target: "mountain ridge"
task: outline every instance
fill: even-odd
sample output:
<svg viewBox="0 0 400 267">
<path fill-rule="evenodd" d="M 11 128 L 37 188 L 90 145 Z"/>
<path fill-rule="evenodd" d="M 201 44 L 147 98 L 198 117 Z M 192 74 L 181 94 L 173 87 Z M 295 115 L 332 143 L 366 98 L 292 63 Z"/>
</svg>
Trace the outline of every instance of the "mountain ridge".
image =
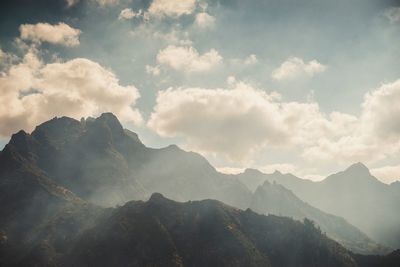
<svg viewBox="0 0 400 267">
<path fill-rule="evenodd" d="M 203 157 L 197 153 L 183 151 L 178 146 L 174 145 L 159 149 L 148 148 L 143 144 L 135 133 L 123 129 L 117 118 L 109 112 L 97 118 L 90 118 L 79 121 L 65 117 L 55 118 L 38 126 L 31 134 L 22 132 L 14 136 L 6 147 L 6 150 L 14 150 L 16 155 L 41 172 L 61 188 L 73 192 L 78 198 L 98 205 L 113 206 L 131 200 L 141 200 L 148 199 L 153 192 L 159 192 L 168 197 L 180 201 L 207 199 L 217 199 L 233 206 L 244 209 L 249 207 L 253 193 L 241 182 L 227 175 L 220 173 Z M 291 205 L 297 205 L 297 198 L 293 198 Z M 2 163 L 0 159 L 0 165 L 12 166 Z M 336 233 L 327 233 L 332 237 Z"/>
<path fill-rule="evenodd" d="M 400 187 L 398 188 L 394 185 L 388 185 L 381 182 L 369 172 L 368 168 L 363 163 L 357 163 L 352 165 L 345 170 L 331 175 L 320 181 L 313 181 L 299 178 L 291 174 L 282 174 L 277 172 L 270 174 L 259 174 L 259 179 L 264 179 L 270 182 L 275 181 L 289 189 L 302 200 L 326 212 L 341 216 L 379 242 L 387 246 L 395 248 L 400 247 L 400 233 L 397 226 L 400 225 L 400 218 L 395 214 L 398 214 L 398 208 L 395 203 L 399 203 L 400 199 Z"/>
</svg>

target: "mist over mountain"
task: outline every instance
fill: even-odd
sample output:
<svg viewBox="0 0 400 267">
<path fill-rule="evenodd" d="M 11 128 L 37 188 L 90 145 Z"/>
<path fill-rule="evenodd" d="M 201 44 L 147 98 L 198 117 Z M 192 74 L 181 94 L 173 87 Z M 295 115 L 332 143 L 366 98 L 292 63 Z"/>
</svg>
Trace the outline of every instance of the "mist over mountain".
<svg viewBox="0 0 400 267">
<path fill-rule="evenodd" d="M 289 189 L 301 199 L 309 204 L 326 212 L 340 216 L 363 231 L 375 240 L 385 245 L 395 248 L 400 248 L 400 217 L 399 215 L 400 189 L 397 182 L 390 185 L 382 183 L 378 179 L 371 175 L 367 167 L 361 163 L 356 163 L 344 171 L 329 176 L 322 181 L 316 182 L 299 178 L 291 174 L 283 174 L 279 172 L 275 172 L 271 174 L 265 174 L 257 173 L 258 179 L 262 179 L 261 177 L 270 182 L 276 182 L 284 186 Z"/>
<path fill-rule="evenodd" d="M 160 149 L 147 148 L 140 141 L 135 133 L 123 129 L 117 118 L 112 113 L 105 113 L 98 118 L 79 121 L 65 117 L 53 119 L 38 126 L 31 134 L 18 133 L 22 136 L 13 136 L 11 142 L 6 146 L 5 151 L 12 149 L 23 155 L 30 162 L 48 174 L 57 183 L 71 190 L 81 197 L 99 205 L 111 206 L 135 199 L 146 199 L 154 192 L 160 192 L 169 197 L 179 200 L 215 198 L 238 207 L 244 207 L 251 193 L 243 184 L 238 181 L 230 179 L 219 173 L 202 157 L 196 153 L 186 152 L 173 145 Z M 17 137 L 24 140 L 22 144 L 14 142 Z"/>
<path fill-rule="evenodd" d="M 67 117 L 55 118 L 38 126 L 31 134 L 21 131 L 13 135 L 9 143 L 0 154 L 0 237 L 1 241 L 0 254 L 1 262 L 30 266 L 36 262 L 40 265 L 51 266 L 57 263 L 78 266 L 109 264 L 157 265 L 168 266 L 208 264 L 222 266 L 358 266 L 357 258 L 364 260 L 363 256 L 352 253 L 375 254 L 387 251 L 342 218 L 328 214 L 305 203 L 285 187 L 267 182 L 258 188 L 254 193 L 235 177 L 219 173 L 201 156 L 192 152 L 186 152 L 174 145 L 159 149 L 148 148 L 142 144 L 136 134 L 124 129 L 113 114 L 105 113 L 99 117 L 78 121 Z M 257 215 L 249 210 L 243 212 L 215 201 L 197 202 L 202 204 L 178 204 L 156 194 L 149 198 L 156 191 L 172 199 L 179 201 L 215 199 L 241 209 L 251 208 L 260 213 L 292 217 L 286 218 Z M 291 257 L 285 256 L 285 249 L 289 244 L 295 247 L 290 251 L 296 251 Z M 164 203 L 154 216 L 153 202 Z M 162 255 L 155 256 L 148 251 L 157 251 L 163 247 Z M 113 247 L 112 257 L 101 258 Z M 116 224 L 126 232 L 114 233 Z M 132 200 L 145 200 L 150 198 L 150 202 L 135 202 L 125 203 Z M 188 244 L 193 244 L 190 251 L 183 250 Z M 204 247 L 210 248 L 203 254 L 198 254 Z M 255 219 L 249 226 L 247 216 Z M 219 236 L 220 246 L 215 239 L 214 235 Z M 209 215 L 207 210 L 219 210 Z M 118 208 L 108 208 L 116 205 L 125 205 Z M 330 239 L 334 239 L 346 247 L 345 248 Z M 306 233 L 310 228 L 312 238 Z M 300 223 L 305 217 L 307 224 Z M 152 236 L 153 231 L 161 235 Z M 263 234 L 270 235 L 262 239 Z"/>
<path fill-rule="evenodd" d="M 338 0 L 334 1 L 278 0 L 1 0 L 0 5 L 0 267 L 95 267 L 99 266 L 136 267 L 232 267 L 264 266 L 281 267 L 400 267 L 400 0 Z M 332 174 L 321 181 L 321 174 Z"/>
<path fill-rule="evenodd" d="M 348 248 L 355 252 L 366 254 L 371 253 L 376 253 L 380 254 L 389 252 L 389 250 L 383 247 L 378 245 L 365 234 L 341 217 L 335 216 L 324 212 L 304 202 L 296 196 L 289 190 L 282 186 L 273 182 L 272 184 L 267 181 L 265 181 L 263 185 L 259 186 L 256 190 L 252 198 L 250 205 L 251 209 L 261 214 L 273 214 L 291 217 L 298 220 L 302 220 L 307 218 L 315 222 L 322 231 L 327 233 L 332 238 L 336 240 Z"/>
<path fill-rule="evenodd" d="M 33 236 L 26 241 L 25 246 L 17 246 L 3 235 L 0 249 L 1 263 L 6 266 L 360 266 L 355 259 L 356 255 L 352 254 L 340 245 L 326 237 L 309 221 L 301 222 L 282 217 L 258 215 L 250 210 L 242 211 L 213 200 L 207 200 L 183 203 L 175 202 L 165 198 L 160 194 L 154 194 L 147 202 L 131 201 L 118 208 L 101 209 L 83 204 L 66 203 L 37 227 Z"/>
</svg>

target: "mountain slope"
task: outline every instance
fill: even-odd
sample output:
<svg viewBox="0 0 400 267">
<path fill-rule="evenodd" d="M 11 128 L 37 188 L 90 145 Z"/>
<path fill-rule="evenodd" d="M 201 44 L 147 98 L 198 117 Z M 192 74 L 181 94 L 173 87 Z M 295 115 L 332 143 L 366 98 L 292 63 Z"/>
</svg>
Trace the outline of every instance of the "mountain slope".
<svg viewBox="0 0 400 267">
<path fill-rule="evenodd" d="M 396 248 L 400 247 L 400 208 L 398 204 L 400 201 L 400 192 L 395 184 L 389 185 L 382 183 L 370 174 L 369 170 L 362 163 L 358 163 L 351 166 L 344 171 L 329 176 L 325 179 L 319 182 L 314 182 L 298 178 L 290 174 L 282 174 L 278 172 L 263 175 L 265 179 L 271 182 L 275 181 L 289 189 L 300 198 L 310 204 L 326 212 L 341 216 L 377 241 L 388 246 Z"/>
<path fill-rule="evenodd" d="M 388 250 L 378 245 L 370 239 L 363 233 L 340 217 L 325 213 L 318 209 L 302 201 L 289 190 L 278 184 L 265 181 L 263 185 L 257 188 L 253 196 L 250 206 L 251 209 L 261 214 L 273 214 L 286 216 L 301 220 L 308 218 L 315 222 L 322 231 L 327 233 L 332 238 L 339 242 L 349 249 L 355 252 L 364 254 L 373 253 L 381 254 L 389 252 Z"/>
<path fill-rule="evenodd" d="M 77 266 L 152 266 L 356 266 L 355 262 L 347 251 L 338 244 L 328 239 L 310 224 L 303 224 L 283 217 L 257 215 L 249 210 L 241 211 L 225 205 L 217 201 L 208 200 L 185 203 L 179 203 L 166 199 L 159 194 L 154 194 L 148 202 L 130 202 L 113 212 L 111 216 L 102 221 L 95 227 L 85 232 L 78 241 L 76 246 L 66 257 L 68 263 Z"/>
<path fill-rule="evenodd" d="M 212 198 L 218 198 L 226 203 L 245 208 L 250 198 L 251 193 L 244 185 L 217 172 L 204 158 L 197 154 L 183 151 L 176 146 L 171 146 L 160 149 L 153 149 L 145 147 L 134 133 L 123 129 L 117 118 L 112 113 L 105 113 L 98 118 L 79 121 L 65 117 L 53 119 L 38 126 L 29 136 L 33 144 L 27 148 L 30 161 L 50 176 L 57 183 L 74 192 L 80 197 L 100 205 L 109 206 L 121 204 L 133 199 L 146 199 L 154 192 L 160 192 L 173 199 L 182 200 Z"/>
<path fill-rule="evenodd" d="M 37 145 L 30 135 L 22 131 L 12 137 L 10 144 L 0 153 L 0 247 L 0 266 L 12 266 L 21 260 L 33 245 L 40 246 L 46 243 L 47 238 L 50 234 L 55 243 L 62 244 L 60 250 L 69 243 L 71 238 L 90 225 L 99 213 L 97 208 L 85 202 L 70 191 L 56 183 L 34 164 L 35 158 L 31 153 L 29 149 Z M 56 215 L 59 219 L 56 228 L 50 223 Z M 53 260 L 49 258 L 49 263 Z"/>
</svg>

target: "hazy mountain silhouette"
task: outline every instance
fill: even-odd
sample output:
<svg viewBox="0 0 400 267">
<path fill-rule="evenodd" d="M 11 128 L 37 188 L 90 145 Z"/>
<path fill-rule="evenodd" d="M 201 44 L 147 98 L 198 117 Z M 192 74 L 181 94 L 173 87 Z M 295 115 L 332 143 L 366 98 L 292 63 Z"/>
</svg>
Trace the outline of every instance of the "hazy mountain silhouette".
<svg viewBox="0 0 400 267">
<path fill-rule="evenodd" d="M 378 245 L 362 232 L 358 229 L 347 222 L 343 218 L 326 213 L 302 201 L 289 190 L 278 184 L 265 181 L 263 185 L 259 186 L 256 190 L 252 198 L 250 205 L 251 209 L 261 214 L 273 214 L 287 216 L 301 220 L 305 218 L 311 219 L 313 221 L 320 227 L 322 231 L 328 233 L 328 235 L 353 251 L 365 254 L 373 252 L 381 254 L 389 252 L 388 249 Z"/>
<path fill-rule="evenodd" d="M 79 121 L 65 117 L 53 119 L 40 125 L 27 137 L 30 141 L 29 145 L 15 145 L 13 140 L 6 146 L 5 151 L 11 147 L 25 156 L 30 163 L 35 165 L 49 176 L 57 183 L 67 188 L 75 193 L 80 197 L 97 204 L 107 206 L 124 203 L 134 199 L 146 199 L 154 192 L 160 192 L 169 197 L 179 200 L 217 198 L 229 204 L 243 208 L 252 194 L 242 183 L 219 174 L 205 159 L 196 153 L 186 152 L 173 145 L 160 149 L 146 148 L 135 133 L 123 129 L 117 118 L 112 113 L 105 113 L 98 118 Z"/>
<path fill-rule="evenodd" d="M 249 207 L 254 199 L 252 192 L 238 180 L 218 172 L 201 156 L 195 153 L 184 151 L 175 146 L 158 149 L 147 148 L 140 141 L 136 134 L 124 129 L 114 115 L 107 113 L 95 119 L 91 118 L 79 121 L 65 117 L 53 119 L 40 125 L 30 134 L 21 131 L 13 136 L 0 155 L 0 199 L 2 204 L 0 208 L 0 255 L 23 254 L 35 243 L 34 250 L 29 250 L 32 255 L 26 255 L 30 260 L 41 255 L 49 262 L 58 259 L 55 255 L 68 253 L 72 243 L 85 229 L 95 226 L 108 210 L 92 205 L 112 206 L 132 200 L 147 199 L 154 192 L 160 192 L 173 199 L 182 201 L 213 198 L 243 209 Z M 321 212 L 321 218 L 330 218 L 330 222 L 319 220 L 332 227 L 321 226 L 327 234 L 349 247 L 366 237 L 358 230 L 341 219 Z M 293 195 L 287 202 L 287 206 L 275 208 L 277 214 L 301 218 L 294 215 L 304 213 L 304 203 Z M 271 199 L 277 204 L 277 199 L 288 191 L 284 188 L 276 187 L 277 194 L 268 193 L 260 198 Z M 366 244 L 362 243 L 353 250 L 365 252 Z M 371 252 L 377 252 L 374 246 L 367 245 Z M 343 236 L 343 232 L 349 233 L 346 240 Z M 50 246 L 45 242 L 56 242 Z M 265 207 L 271 207 L 268 202 Z"/>
<path fill-rule="evenodd" d="M 367 167 L 361 163 L 357 163 L 352 165 L 344 171 L 329 176 L 324 180 L 317 182 L 302 179 L 290 174 L 283 174 L 279 172 L 275 172 L 271 174 L 257 174 L 270 182 L 275 181 L 289 189 L 300 198 L 310 204 L 326 212 L 341 216 L 374 239 L 381 243 L 394 248 L 400 248 L 400 205 L 400 188 L 396 182 L 390 185 L 382 183 L 378 179 L 371 175 Z"/>
</svg>

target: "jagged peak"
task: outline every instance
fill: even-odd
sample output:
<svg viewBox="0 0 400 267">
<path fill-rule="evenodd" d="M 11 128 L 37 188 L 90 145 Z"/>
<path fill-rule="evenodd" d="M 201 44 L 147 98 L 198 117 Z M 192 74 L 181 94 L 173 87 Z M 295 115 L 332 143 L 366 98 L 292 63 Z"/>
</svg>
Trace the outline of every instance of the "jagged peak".
<svg viewBox="0 0 400 267">
<path fill-rule="evenodd" d="M 100 122 L 106 124 L 110 129 L 113 133 L 119 132 L 120 134 L 123 133 L 123 128 L 120 122 L 116 116 L 112 113 L 110 112 L 106 112 L 108 113 L 102 113 L 99 117 L 95 119 L 95 122 Z"/>
<path fill-rule="evenodd" d="M 18 138 L 20 137 L 29 135 L 28 133 L 23 130 L 19 130 L 18 132 L 12 135 L 12 138 Z"/>
<path fill-rule="evenodd" d="M 263 187 L 268 186 L 272 185 L 271 184 L 268 180 L 265 180 L 261 186 Z M 274 179 L 273 183 L 275 184 L 276 183 Z"/>
<path fill-rule="evenodd" d="M 28 133 L 23 130 L 21 130 L 11 136 L 10 143 L 10 144 L 17 145 L 21 143 L 26 141 L 27 137 L 30 136 Z"/>
<path fill-rule="evenodd" d="M 276 170 L 271 174 L 276 175 L 282 175 L 282 173 L 278 170 Z"/>
<path fill-rule="evenodd" d="M 167 199 L 160 193 L 156 192 L 154 193 L 150 196 L 149 201 L 157 201 Z"/>
</svg>

